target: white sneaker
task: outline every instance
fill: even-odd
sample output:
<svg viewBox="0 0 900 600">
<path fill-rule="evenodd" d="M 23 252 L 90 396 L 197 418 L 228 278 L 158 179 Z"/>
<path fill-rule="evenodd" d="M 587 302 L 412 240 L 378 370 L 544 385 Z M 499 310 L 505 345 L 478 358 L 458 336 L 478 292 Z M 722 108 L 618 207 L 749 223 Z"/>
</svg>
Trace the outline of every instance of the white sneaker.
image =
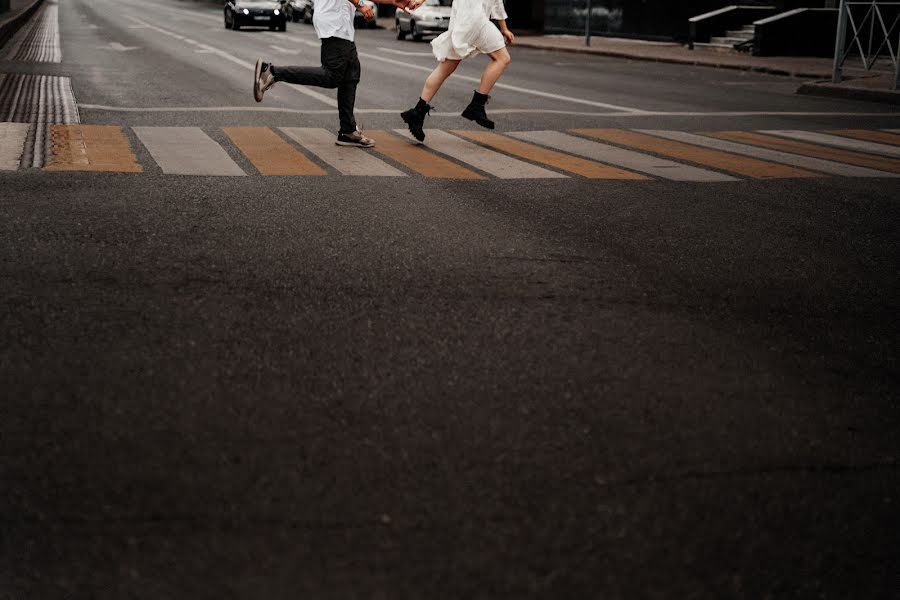
<svg viewBox="0 0 900 600">
<path fill-rule="evenodd" d="M 271 64 L 258 59 L 255 67 L 253 91 L 254 97 L 257 102 L 262 102 L 264 93 L 276 83 L 275 79 L 271 72 Z"/>
</svg>

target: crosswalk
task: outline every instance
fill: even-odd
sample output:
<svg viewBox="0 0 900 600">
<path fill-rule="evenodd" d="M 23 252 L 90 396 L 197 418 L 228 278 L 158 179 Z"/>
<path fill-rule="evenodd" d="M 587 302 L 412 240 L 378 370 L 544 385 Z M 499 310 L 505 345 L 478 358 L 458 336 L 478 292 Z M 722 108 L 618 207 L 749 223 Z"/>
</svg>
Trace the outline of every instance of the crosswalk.
<svg viewBox="0 0 900 600">
<path fill-rule="evenodd" d="M 342 176 L 393 179 L 415 177 L 456 180 L 516 179 L 539 180 L 589 179 L 631 181 L 663 180 L 704 183 L 724 183 L 750 179 L 803 179 L 829 177 L 900 178 L 900 131 L 845 129 L 820 131 L 783 130 L 694 132 L 647 129 L 588 129 L 525 131 L 500 134 L 479 130 L 428 130 L 426 144 L 418 144 L 403 130 L 369 132 L 377 147 L 368 151 L 334 145 L 335 134 L 319 128 L 238 126 L 220 128 L 100 125 L 53 123 L 43 125 L 4 121 L 0 126 L 0 171 L 47 172 L 95 172 L 220 177 L 262 176 L 311 177 Z M 27 150 L 34 139 L 46 140 L 46 156 L 38 163 L 36 154 Z"/>
</svg>

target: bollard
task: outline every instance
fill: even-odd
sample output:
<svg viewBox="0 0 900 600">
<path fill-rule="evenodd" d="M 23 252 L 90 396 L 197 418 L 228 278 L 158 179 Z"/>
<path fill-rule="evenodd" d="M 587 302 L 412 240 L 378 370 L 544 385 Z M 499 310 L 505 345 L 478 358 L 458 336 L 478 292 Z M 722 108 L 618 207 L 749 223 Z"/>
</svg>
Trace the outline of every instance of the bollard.
<svg viewBox="0 0 900 600">
<path fill-rule="evenodd" d="M 585 42 L 586 46 L 591 46 L 591 32 L 592 0 L 587 0 L 586 4 L 587 6 L 586 18 L 585 35 Z"/>
</svg>

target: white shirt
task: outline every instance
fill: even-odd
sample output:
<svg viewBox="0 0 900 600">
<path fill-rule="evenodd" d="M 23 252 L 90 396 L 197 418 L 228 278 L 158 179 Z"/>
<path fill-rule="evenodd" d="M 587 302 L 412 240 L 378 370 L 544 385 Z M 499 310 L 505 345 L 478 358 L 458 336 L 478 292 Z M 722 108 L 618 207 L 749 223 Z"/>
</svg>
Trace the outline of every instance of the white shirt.
<svg viewBox="0 0 900 600">
<path fill-rule="evenodd" d="M 355 31 L 353 26 L 356 7 L 348 0 L 315 0 L 313 18 L 313 22 L 318 38 L 322 39 L 330 37 L 335 37 L 354 42 Z"/>
</svg>

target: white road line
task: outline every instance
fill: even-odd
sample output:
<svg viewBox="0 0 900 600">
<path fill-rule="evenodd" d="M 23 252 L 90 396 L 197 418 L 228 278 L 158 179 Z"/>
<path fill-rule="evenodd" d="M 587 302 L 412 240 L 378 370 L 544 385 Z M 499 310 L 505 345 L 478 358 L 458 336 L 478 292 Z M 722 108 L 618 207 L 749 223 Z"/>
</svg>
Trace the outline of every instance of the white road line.
<svg viewBox="0 0 900 600">
<path fill-rule="evenodd" d="M 797 130 L 764 130 L 762 133 L 793 139 L 832 146 L 850 150 L 900 157 L 900 147 L 826 134 Z"/>
<path fill-rule="evenodd" d="M 826 160 L 773 150 L 690 133 L 676 131 L 646 130 L 639 129 L 637 131 L 664 138 L 713 149 L 770 161 L 843 177 L 859 177 L 863 178 L 878 177 L 897 178 L 900 174 L 892 173 Z"/>
<path fill-rule="evenodd" d="M 180 175 L 221 176 L 241 176 L 246 174 L 230 157 L 222 147 L 197 127 L 133 127 L 135 133 L 164 173 Z"/>
<path fill-rule="evenodd" d="M 617 166 L 654 176 L 674 181 L 715 182 L 737 181 L 736 178 L 723 174 L 632 151 L 555 131 L 532 131 L 530 132 L 515 132 L 508 134 L 512 137 L 539 144 L 608 164 Z"/>
<path fill-rule="evenodd" d="M 887 132 L 892 133 L 900 134 L 900 129 L 884 129 L 883 131 Z"/>
<path fill-rule="evenodd" d="M 426 147 L 430 149 L 451 157 L 501 179 L 536 179 L 567 178 L 567 176 L 513 158 L 486 148 L 440 130 L 428 130 Z M 411 140 L 412 136 L 405 130 L 397 129 L 396 132 Z"/>
<path fill-rule="evenodd" d="M 428 57 L 434 59 L 434 54 L 431 52 L 421 52 L 400 50 L 383 47 L 376 48 L 380 51 L 385 52 L 392 54 L 407 56 L 411 56 Z"/>
<path fill-rule="evenodd" d="M 31 125 L 27 123 L 0 123 L 0 170 L 14 171 L 19 169 L 21 159 L 29 129 Z"/>
<path fill-rule="evenodd" d="M 240 59 L 225 51 L 189 38 L 168 30 L 150 24 L 140 19 L 133 17 L 126 17 L 129 19 L 148 28 L 208 52 L 252 71 L 255 69 L 255 64 Z M 327 105 L 336 107 L 337 103 L 335 99 L 302 86 L 282 86 L 286 89 L 314 98 Z M 250 86 L 250 81 L 248 77 L 248 91 Z"/>
<path fill-rule="evenodd" d="M 274 44 L 269 46 L 269 48 L 283 54 L 295 55 L 300 53 L 297 50 L 287 49 Z"/>
<path fill-rule="evenodd" d="M 292 139 L 344 175 L 359 176 L 392 177 L 403 177 L 405 174 L 365 150 L 349 147 L 335 146 L 335 134 L 324 129 L 284 127 L 280 129 Z"/>
</svg>

